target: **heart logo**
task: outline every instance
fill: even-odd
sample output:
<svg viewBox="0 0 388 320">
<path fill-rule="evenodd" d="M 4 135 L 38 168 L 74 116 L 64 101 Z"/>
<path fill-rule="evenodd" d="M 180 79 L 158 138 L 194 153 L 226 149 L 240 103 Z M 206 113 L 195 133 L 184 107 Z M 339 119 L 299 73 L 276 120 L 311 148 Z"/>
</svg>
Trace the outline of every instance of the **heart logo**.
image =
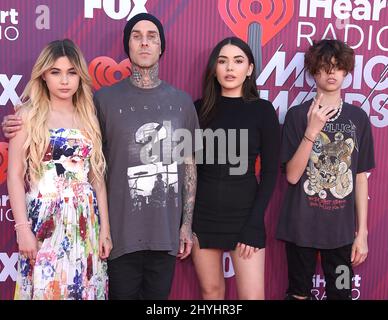
<svg viewBox="0 0 388 320">
<path fill-rule="evenodd" d="M 92 78 L 93 84 L 93 88 L 97 90 L 104 86 L 109 86 L 131 75 L 131 64 L 129 59 L 122 60 L 120 63 L 116 63 L 116 61 L 109 57 L 105 56 L 101 56 L 92 60 L 89 65 L 89 73 Z"/>
<path fill-rule="evenodd" d="M 281 1 L 275 0 L 218 0 L 218 10 L 223 20 L 233 33 L 238 37 L 246 41 L 248 40 L 248 30 L 250 24 L 257 22 L 262 26 L 263 33 L 262 40 L 262 45 L 264 45 L 285 27 L 291 19 L 294 13 L 294 0 L 285 0 Z"/>
<path fill-rule="evenodd" d="M 4 183 L 6 181 L 7 177 L 8 157 L 8 143 L 4 142 L 0 142 L 0 185 Z"/>
</svg>

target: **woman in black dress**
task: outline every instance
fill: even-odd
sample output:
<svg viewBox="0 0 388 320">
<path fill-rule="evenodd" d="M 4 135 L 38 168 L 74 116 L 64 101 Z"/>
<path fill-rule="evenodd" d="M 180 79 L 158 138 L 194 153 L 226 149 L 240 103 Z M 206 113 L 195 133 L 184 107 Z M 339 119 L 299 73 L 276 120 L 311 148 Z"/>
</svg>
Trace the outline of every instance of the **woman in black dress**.
<svg viewBox="0 0 388 320">
<path fill-rule="evenodd" d="M 276 113 L 271 103 L 259 98 L 255 81 L 255 68 L 253 55 L 248 45 L 237 37 L 223 39 L 212 51 L 207 66 L 204 83 L 203 98 L 195 103 L 202 129 L 217 130 L 218 135 L 225 136 L 214 140 L 215 149 L 209 143 L 209 139 L 204 134 L 205 163 L 198 165 L 198 174 L 197 193 L 193 221 L 194 243 L 192 255 L 204 299 L 224 299 L 225 289 L 222 261 L 223 251 L 230 251 L 236 277 L 238 295 L 239 299 L 264 299 L 265 232 L 264 221 L 264 213 L 273 191 L 276 182 L 280 141 L 279 124 Z M 255 174 L 255 164 L 259 155 L 261 165 L 259 184 Z M 237 149 L 237 158 L 230 158 L 229 153 L 234 154 Z M 214 159 L 214 163 L 209 162 L 208 159 Z"/>
</svg>

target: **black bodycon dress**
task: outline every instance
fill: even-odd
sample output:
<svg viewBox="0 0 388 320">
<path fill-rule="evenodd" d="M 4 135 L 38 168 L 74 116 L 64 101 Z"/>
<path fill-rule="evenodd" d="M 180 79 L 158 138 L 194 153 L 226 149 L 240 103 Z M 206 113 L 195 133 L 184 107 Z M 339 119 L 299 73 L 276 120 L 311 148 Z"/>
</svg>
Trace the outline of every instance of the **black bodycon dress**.
<svg viewBox="0 0 388 320">
<path fill-rule="evenodd" d="M 206 127 L 212 130 L 223 129 L 226 137 L 226 145 L 230 144 L 231 154 L 236 154 L 241 157 L 241 163 L 236 163 L 236 159 L 228 157 L 228 149 L 218 148 L 218 140 L 214 139 L 214 149 L 204 134 L 204 163 L 197 165 L 198 174 L 196 200 L 193 218 L 193 230 L 199 241 L 200 248 L 215 248 L 227 250 L 233 250 L 239 242 L 255 247 L 265 248 L 265 240 L 264 213 L 274 188 L 279 167 L 278 163 L 280 144 L 280 132 L 278 119 L 275 111 L 271 103 L 261 99 L 250 102 L 244 102 L 242 98 L 233 98 L 221 97 L 216 106 L 216 115 Z M 232 175 L 230 169 L 245 165 L 247 169 L 244 174 Z M 260 156 L 261 169 L 258 182 L 255 173 L 255 164 L 258 156 Z M 240 137 L 244 137 L 244 133 L 239 129 L 247 129 L 248 144 L 244 138 L 240 144 Z M 195 104 L 198 112 L 201 107 L 201 100 L 197 100 Z M 214 158 L 214 164 L 205 161 L 207 157 Z M 236 135 L 229 129 L 235 129 L 237 133 L 236 142 L 232 141 Z M 247 152 L 243 152 L 243 142 L 247 147 Z M 226 163 L 221 159 L 226 157 Z M 243 156 L 240 151 L 248 156 Z"/>
</svg>

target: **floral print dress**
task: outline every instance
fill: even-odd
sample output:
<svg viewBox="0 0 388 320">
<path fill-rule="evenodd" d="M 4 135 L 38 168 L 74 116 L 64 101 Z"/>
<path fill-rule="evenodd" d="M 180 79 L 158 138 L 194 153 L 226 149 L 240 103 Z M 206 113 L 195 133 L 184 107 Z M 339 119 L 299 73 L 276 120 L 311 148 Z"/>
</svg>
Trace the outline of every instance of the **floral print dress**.
<svg viewBox="0 0 388 320">
<path fill-rule="evenodd" d="M 99 258 L 99 215 L 95 193 L 88 181 L 88 176 L 92 146 L 91 140 L 86 137 L 80 129 L 50 129 L 50 143 L 43 160 L 44 172 L 36 187 L 26 193 L 28 218 L 32 220 L 32 229 L 38 241 L 38 250 L 34 267 L 31 265 L 29 259 L 19 255 L 15 295 L 15 299 L 21 299 L 90 300 L 107 298 L 107 263 Z"/>
</svg>

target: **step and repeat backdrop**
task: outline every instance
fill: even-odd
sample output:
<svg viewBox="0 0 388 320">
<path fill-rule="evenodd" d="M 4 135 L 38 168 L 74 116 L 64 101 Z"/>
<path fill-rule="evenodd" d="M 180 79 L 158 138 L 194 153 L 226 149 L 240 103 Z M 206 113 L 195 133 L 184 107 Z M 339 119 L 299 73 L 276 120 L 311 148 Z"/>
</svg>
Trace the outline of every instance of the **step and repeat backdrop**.
<svg viewBox="0 0 388 320">
<path fill-rule="evenodd" d="M 365 263 L 355 269 L 353 281 L 353 299 L 388 299 L 388 199 L 387 195 L 388 167 L 388 9 L 386 0 L 366 1 L 362 0 L 121 0 L 0 0 L 0 118 L 12 112 L 30 76 L 31 68 L 43 46 L 54 39 L 70 38 L 78 44 L 85 55 L 93 81 L 94 89 L 111 85 L 130 74 L 130 64 L 124 52 L 122 42 L 122 30 L 127 20 L 137 13 L 148 12 L 158 16 L 164 25 L 166 37 L 166 51 L 160 62 L 160 75 L 162 79 L 189 93 L 194 100 L 201 96 L 201 82 L 206 62 L 211 50 L 218 41 L 225 37 L 234 35 L 247 41 L 254 52 L 260 71 L 256 81 L 261 97 L 272 101 L 281 123 L 283 123 L 287 109 L 315 96 L 315 90 L 312 79 L 303 68 L 304 52 L 312 42 L 326 37 L 345 40 L 356 51 L 356 66 L 354 72 L 348 75 L 343 86 L 343 99 L 365 110 L 371 122 L 375 143 L 376 168 L 368 173 L 369 189 L 369 254 Z M 0 134 L 0 300 L 12 299 L 16 275 L 17 247 L 13 227 L 14 223 L 6 185 L 8 157 L 8 141 Z M 268 244 L 266 248 L 266 299 L 283 299 L 287 284 L 287 268 L 283 243 L 275 239 L 275 230 L 286 184 L 284 176 L 280 176 L 276 189 L 266 214 Z M 199 287 L 192 261 L 188 259 L 177 263 L 171 299 L 201 299 Z M 233 267 L 229 254 L 224 253 L 224 273 L 227 283 L 227 299 L 237 299 Z M 325 299 L 324 285 L 325 279 L 319 266 L 313 278 L 313 294 L 316 299 Z"/>
</svg>

